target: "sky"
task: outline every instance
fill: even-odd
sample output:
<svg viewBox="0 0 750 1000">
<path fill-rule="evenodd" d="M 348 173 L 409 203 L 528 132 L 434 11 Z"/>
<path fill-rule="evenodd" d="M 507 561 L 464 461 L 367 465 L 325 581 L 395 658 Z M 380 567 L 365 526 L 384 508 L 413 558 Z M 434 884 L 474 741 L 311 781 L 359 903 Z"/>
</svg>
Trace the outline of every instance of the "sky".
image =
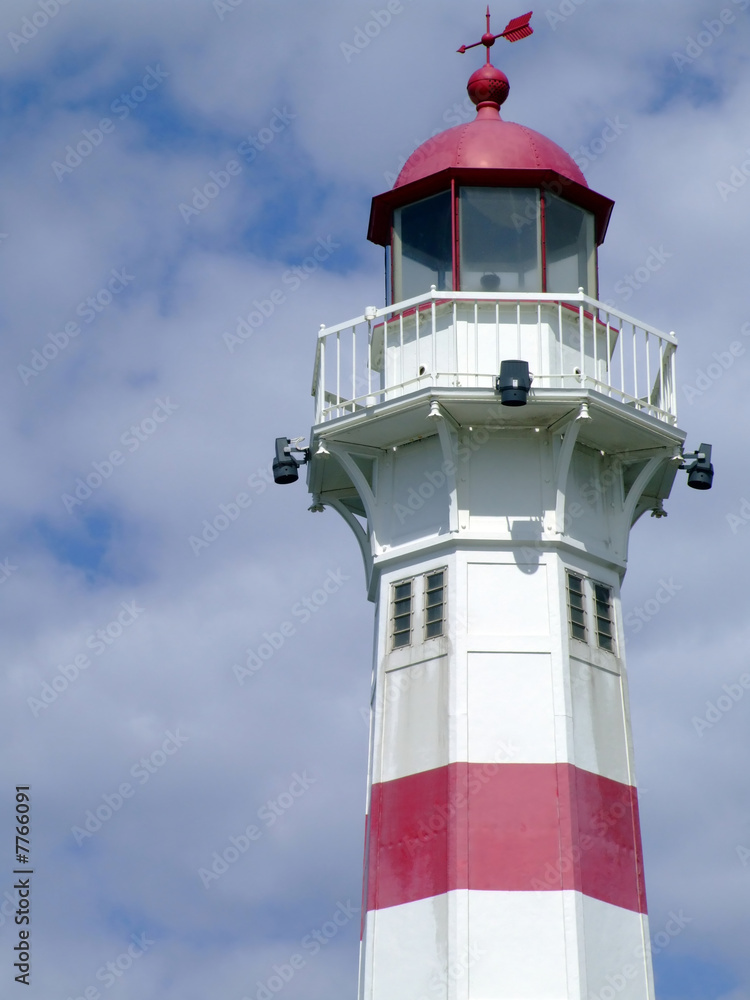
<svg viewBox="0 0 750 1000">
<path fill-rule="evenodd" d="M 0 702 L 0 975 L 2 997 L 168 1000 L 255 1000 L 294 953 L 305 957 L 278 993 L 286 1000 L 342 1000 L 356 996 L 373 608 L 366 600 L 361 559 L 349 529 L 334 511 L 311 514 L 303 482 L 280 490 L 269 482 L 274 437 L 307 435 L 313 416 L 310 387 L 317 329 L 383 304 L 383 250 L 366 242 L 370 198 L 388 189 L 409 152 L 433 133 L 470 117 L 464 85 L 482 55 L 455 53 L 484 30 L 483 3 L 410 0 L 341 3 L 255 0 L 4 0 L 0 13 L 0 279 L 1 371 L 0 604 L 3 669 Z M 746 0 L 563 0 L 534 12 L 531 38 L 492 50 L 512 87 L 503 115 L 548 135 L 578 160 L 591 187 L 617 201 L 600 260 L 600 298 L 678 337 L 679 421 L 690 449 L 711 441 L 717 478 L 711 492 L 690 491 L 680 473 L 664 519 L 642 519 L 633 530 L 623 601 L 652 939 L 659 1000 L 750 1000 L 750 623 L 748 619 L 750 314 L 747 237 L 750 214 L 750 2 Z M 31 787 L 31 986 L 15 984 L 14 809 L 17 785 Z M 494 5 L 494 31 L 524 9 Z M 262 306 L 265 320 L 246 336 L 242 318 Z M 275 645 L 271 658 L 253 659 L 263 642 Z M 317 250 L 316 268 L 295 270 Z M 326 584 L 325 603 L 310 600 Z"/>
</svg>

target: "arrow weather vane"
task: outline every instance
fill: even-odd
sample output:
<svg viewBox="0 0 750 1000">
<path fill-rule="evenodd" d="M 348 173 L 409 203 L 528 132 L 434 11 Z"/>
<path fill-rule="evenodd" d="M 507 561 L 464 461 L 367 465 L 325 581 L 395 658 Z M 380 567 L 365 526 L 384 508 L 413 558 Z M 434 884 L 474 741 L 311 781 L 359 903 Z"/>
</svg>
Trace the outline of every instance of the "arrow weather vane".
<svg viewBox="0 0 750 1000">
<path fill-rule="evenodd" d="M 462 54 L 468 50 L 482 44 L 486 46 L 487 51 L 486 62 L 489 66 L 490 60 L 489 50 L 497 38 L 505 38 L 510 42 L 514 42 L 529 36 L 533 31 L 529 24 L 533 12 L 512 19 L 501 33 L 493 35 L 490 28 L 490 11 L 488 5 L 486 14 L 487 30 L 479 42 L 466 46 L 462 46 L 456 51 Z"/>
</svg>

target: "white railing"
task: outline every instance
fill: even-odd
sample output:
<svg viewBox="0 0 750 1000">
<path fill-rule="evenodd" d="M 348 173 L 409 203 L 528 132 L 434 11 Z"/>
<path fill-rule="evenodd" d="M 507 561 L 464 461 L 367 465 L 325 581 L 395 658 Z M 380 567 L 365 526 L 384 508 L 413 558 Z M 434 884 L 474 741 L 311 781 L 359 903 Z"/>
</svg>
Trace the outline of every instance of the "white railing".
<svg viewBox="0 0 750 1000">
<path fill-rule="evenodd" d="M 533 377 L 533 390 L 590 388 L 672 425 L 676 424 L 675 336 L 655 329 L 584 294 L 526 293 L 482 294 L 438 291 L 433 287 L 429 293 L 380 309 L 369 309 L 365 315 L 319 331 L 312 389 L 316 402 L 316 423 L 322 423 L 428 387 L 493 388 L 503 359 L 528 360 Z"/>
</svg>

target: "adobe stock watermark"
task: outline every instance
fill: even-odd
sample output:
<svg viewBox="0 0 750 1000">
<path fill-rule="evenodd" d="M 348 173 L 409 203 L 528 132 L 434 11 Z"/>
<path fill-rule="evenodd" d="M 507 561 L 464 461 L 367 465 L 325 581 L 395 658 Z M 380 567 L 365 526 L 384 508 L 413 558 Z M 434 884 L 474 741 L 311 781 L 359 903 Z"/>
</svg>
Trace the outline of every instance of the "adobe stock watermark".
<svg viewBox="0 0 750 1000">
<path fill-rule="evenodd" d="M 227 14 L 231 13 L 240 6 L 241 6 L 244 0 L 213 0 L 212 6 L 220 21 L 224 21 Z"/>
<path fill-rule="evenodd" d="M 675 583 L 672 576 L 668 580 L 660 579 L 658 588 L 653 597 L 645 601 L 642 607 L 637 607 L 632 611 L 626 614 L 624 619 L 626 627 L 631 629 L 636 633 L 640 632 L 644 625 L 653 619 L 665 605 L 669 603 L 676 594 L 683 589 L 682 585 Z"/>
<path fill-rule="evenodd" d="M 262 495 L 274 481 L 271 465 L 259 468 L 255 473 L 248 476 L 246 481 L 252 492 L 252 496 L 244 491 L 240 491 L 228 502 L 219 504 L 219 513 L 210 520 L 204 519 L 202 523 L 200 536 L 196 535 L 190 535 L 187 540 L 195 556 L 199 556 L 203 549 L 207 548 L 216 541 L 230 526 L 238 520 L 244 511 L 251 507 L 255 497 Z"/>
<path fill-rule="evenodd" d="M 556 31 L 558 26 L 568 20 L 587 0 L 561 0 L 556 10 L 548 9 L 546 12 L 546 17 L 549 25 L 553 31 Z"/>
<path fill-rule="evenodd" d="M 157 405 L 149 414 L 120 435 L 119 442 L 126 449 L 127 454 L 117 449 L 111 451 L 105 459 L 92 461 L 93 471 L 82 477 L 77 478 L 72 493 L 62 493 L 61 500 L 67 512 L 72 515 L 76 507 L 80 506 L 113 475 L 116 468 L 124 464 L 129 454 L 136 452 L 179 407 L 167 397 L 164 401 L 157 397 L 155 401 Z"/>
<path fill-rule="evenodd" d="M 696 35 L 687 38 L 685 47 L 681 52 L 672 52 L 672 58 L 677 68 L 682 73 L 686 66 L 691 66 L 724 32 L 727 26 L 733 24 L 736 20 L 736 15 L 731 8 L 725 7 L 712 19 L 703 19 L 701 28 Z M 750 0 L 732 0 L 732 3 L 742 11 L 746 11 L 750 5 Z"/>
<path fill-rule="evenodd" d="M 458 995 L 458 984 L 465 981 L 472 966 L 487 954 L 480 949 L 475 942 L 463 948 L 457 955 L 451 957 L 450 961 L 444 966 L 436 966 L 428 981 L 428 994 L 422 994 L 417 1000 L 432 1000 L 436 997 L 443 998 L 451 995 Z M 455 994 L 450 990 L 451 984 L 456 991 Z"/>
<path fill-rule="evenodd" d="M 148 937 L 147 933 L 143 932 L 139 934 L 133 933 L 130 937 L 130 942 L 125 950 L 99 968 L 94 977 L 105 989 L 109 989 L 117 983 L 133 965 L 140 958 L 153 947 L 155 941 Z M 76 997 L 69 996 L 66 1000 L 101 1000 L 102 994 L 97 985 L 89 985 Z"/>
<path fill-rule="evenodd" d="M 319 587 L 293 605 L 289 613 L 290 617 L 298 620 L 296 623 L 288 619 L 283 620 L 274 630 L 262 634 L 263 641 L 256 647 L 247 647 L 244 665 L 236 663 L 231 667 L 240 686 L 255 675 L 282 647 L 288 639 L 297 634 L 299 626 L 307 624 L 328 602 L 331 596 L 337 593 L 350 578 L 339 569 L 329 572 Z"/>
<path fill-rule="evenodd" d="M 71 832 L 79 847 L 88 839 L 94 836 L 122 808 L 126 801 L 133 798 L 138 787 L 146 784 L 188 740 L 187 736 L 181 735 L 178 727 L 176 733 L 166 730 L 162 743 L 146 757 L 143 757 L 129 769 L 129 776 L 138 782 L 136 786 L 127 781 L 120 782 L 115 792 L 101 794 L 101 802 L 92 809 L 87 810 L 81 826 L 72 826 Z"/>
<path fill-rule="evenodd" d="M 627 988 L 629 983 L 643 974 L 643 964 L 637 966 L 627 962 L 619 971 L 608 974 L 604 977 L 605 983 L 596 993 L 589 991 L 589 1000 L 614 1000 Z M 651 955 L 656 956 L 666 949 L 676 937 L 680 935 L 688 924 L 692 923 L 693 918 L 685 915 L 681 908 L 678 912 L 670 911 L 664 929 L 651 935 Z M 642 944 L 637 946 L 632 957 L 641 964 L 646 957 L 646 947 Z"/>
<path fill-rule="evenodd" d="M 738 193 L 741 188 L 743 188 L 750 176 L 750 146 L 745 151 L 747 158 L 740 163 L 732 166 L 727 180 L 720 180 L 716 181 L 716 187 L 722 201 L 726 203 L 730 196 Z"/>
<path fill-rule="evenodd" d="M 440 491 L 445 488 L 449 478 L 455 475 L 459 466 L 453 459 L 443 461 L 438 469 L 423 472 L 422 482 L 416 487 L 410 487 L 402 498 L 403 502 L 393 502 L 392 507 L 401 524 L 418 512 Z M 606 492 L 618 479 L 624 466 L 620 458 L 615 458 L 608 469 L 599 476 L 593 477 L 581 485 L 581 496 L 585 503 L 574 502 L 566 507 L 563 530 L 569 532 L 573 522 L 585 515 L 589 509 L 605 496 Z M 494 425 L 490 423 L 475 429 L 471 437 L 459 444 L 456 452 L 459 462 L 464 462 L 480 449 L 490 439 L 490 430 Z"/>
<path fill-rule="evenodd" d="M 422 848 L 447 830 L 450 822 L 458 813 L 468 807 L 471 797 L 490 781 L 500 765 L 512 762 L 518 756 L 518 749 L 510 744 L 500 743 L 493 756 L 493 761 L 480 765 L 474 765 L 469 773 L 466 790 L 461 789 L 451 796 L 445 804 L 438 804 L 425 816 L 420 819 L 415 832 L 417 836 L 405 838 L 406 848 L 410 858 L 414 857 Z"/>
<path fill-rule="evenodd" d="M 91 666 L 93 661 L 87 653 L 80 652 L 68 663 L 59 664 L 56 673 L 50 683 L 44 682 L 38 697 L 27 697 L 27 703 L 33 716 L 37 718 L 42 710 L 46 710 Z M 84 645 L 98 657 L 105 653 L 128 630 L 141 614 L 145 613 L 145 608 L 139 607 L 136 601 L 121 602 L 122 610 L 108 623 L 88 636 Z"/>
<path fill-rule="evenodd" d="M 38 35 L 39 31 L 44 29 L 51 19 L 55 18 L 59 12 L 61 7 L 67 6 L 72 0 L 40 0 L 35 11 L 30 16 L 26 16 L 22 19 L 20 28 L 18 32 L 8 32 L 8 41 L 14 53 L 18 53 L 23 46 L 27 45 Z"/>
<path fill-rule="evenodd" d="M 310 253 L 296 265 L 284 271 L 280 280 L 280 285 L 273 288 L 262 298 L 253 300 L 249 312 L 244 315 L 238 315 L 234 332 L 226 331 L 222 332 L 222 339 L 229 353 L 233 354 L 237 348 L 249 340 L 253 335 L 287 300 L 289 295 L 295 293 L 342 246 L 330 234 L 326 237 L 319 237 Z"/>
<path fill-rule="evenodd" d="M 746 346 L 740 341 L 732 341 L 725 351 L 712 352 L 713 361 L 701 369 L 697 369 L 694 384 L 685 384 L 682 388 L 687 400 L 690 405 L 721 379 L 725 373 L 733 367 L 737 358 L 742 357 L 746 352 Z M 750 322 L 745 322 L 740 329 L 740 334 L 744 337 L 750 337 Z"/>
<path fill-rule="evenodd" d="M 693 716 L 691 722 L 698 736 L 702 738 L 705 730 L 711 729 L 726 716 L 745 695 L 750 688 L 750 673 L 745 673 L 739 677 L 736 683 L 722 685 L 723 694 L 716 698 L 714 702 L 706 701 L 706 713 L 702 716 Z"/>
<path fill-rule="evenodd" d="M 450 127 L 467 123 L 476 117 L 477 109 L 468 96 L 461 102 L 455 102 L 443 111 L 441 118 L 441 124 L 423 137 L 413 139 L 411 150 L 399 156 L 395 172 L 385 171 L 383 175 L 387 184 L 392 187 L 395 183 L 402 168 L 409 159 L 414 165 L 429 157 L 431 151 L 429 145 L 425 150 L 425 145 L 430 140 L 443 133 L 446 127 Z"/>
<path fill-rule="evenodd" d="M 362 53 L 381 32 L 391 24 L 393 17 L 404 11 L 403 3 L 399 0 L 388 0 L 385 8 L 377 10 L 372 8 L 369 12 L 371 18 L 362 26 L 355 27 L 352 43 L 341 41 L 339 47 L 347 63 L 350 63 L 353 57 Z"/>
<path fill-rule="evenodd" d="M 108 117 L 103 117 L 93 129 L 82 129 L 81 134 L 82 138 L 76 141 L 75 146 L 69 144 L 65 147 L 63 159 L 52 161 L 51 168 L 60 183 L 98 149 L 107 137 L 116 131 L 117 123 Z M 146 72 L 140 83 L 135 85 L 129 92 L 122 94 L 111 103 L 110 110 L 122 122 L 170 75 L 157 64 L 156 68 L 150 66 L 146 67 Z"/>
<path fill-rule="evenodd" d="M 750 521 L 750 500 L 742 497 L 740 506 L 737 514 L 731 513 L 726 513 L 725 518 L 733 534 L 737 534 L 740 529 L 745 527 Z"/>
<path fill-rule="evenodd" d="M 334 939 L 342 928 L 346 926 L 359 915 L 360 909 L 347 900 L 345 904 L 339 901 L 332 916 L 319 927 L 312 930 L 300 940 L 299 950 L 290 955 L 286 962 L 272 965 L 272 973 L 266 980 L 258 980 L 256 984 L 257 989 L 251 996 L 245 995 L 241 1000 L 271 1000 L 274 996 L 279 994 L 298 972 L 305 968 L 310 958 L 316 955 Z"/>
<path fill-rule="evenodd" d="M 643 264 L 634 269 L 633 273 L 625 275 L 614 284 L 614 291 L 621 300 L 627 302 L 636 292 L 649 283 L 653 276 L 663 268 L 667 260 L 672 258 L 673 254 L 665 250 L 663 244 L 658 247 L 650 246 Z M 614 307 L 615 303 L 610 300 L 605 300 L 605 305 Z"/>
<path fill-rule="evenodd" d="M 186 225 L 190 224 L 193 218 L 201 215 L 218 198 L 222 191 L 226 190 L 234 178 L 240 176 L 243 171 L 243 164 L 234 159 L 229 159 L 222 169 L 209 171 L 208 179 L 199 187 L 194 187 L 191 193 L 193 197 L 190 202 L 180 202 L 177 207 Z M 237 153 L 249 163 L 253 162 L 261 152 L 268 148 L 278 135 L 285 130 L 292 121 L 297 118 L 297 114 L 289 110 L 286 104 L 283 109 L 274 108 L 268 123 L 255 134 L 251 134 L 237 146 Z"/>
<path fill-rule="evenodd" d="M 276 137 L 282 133 L 298 116 L 285 104 L 282 109 L 274 108 L 268 122 L 255 133 L 250 134 L 237 146 L 237 153 L 245 159 L 250 164 L 275 141 Z"/>
<path fill-rule="evenodd" d="M 70 344 L 81 332 L 81 326 L 76 320 L 70 320 L 58 331 L 49 333 L 46 342 L 31 352 L 31 357 L 28 365 L 18 364 L 17 370 L 23 384 L 28 385 L 32 378 L 38 377 Z M 111 276 L 105 285 L 92 295 L 82 300 L 75 308 L 75 315 L 81 318 L 85 325 L 89 325 L 110 306 L 116 297 L 135 280 L 135 276 L 123 269 L 111 269 Z"/>
<path fill-rule="evenodd" d="M 580 169 L 585 172 L 629 127 L 628 123 L 622 121 L 617 114 L 614 118 L 607 118 L 599 136 L 590 140 L 589 144 L 580 146 L 570 154 Z"/>
<path fill-rule="evenodd" d="M 9 559 L 7 558 L 0 562 L 0 585 L 6 582 L 14 572 L 18 571 L 18 566 L 11 564 Z"/>
<path fill-rule="evenodd" d="M 267 800 L 257 811 L 257 817 L 262 825 L 251 824 L 236 836 L 230 836 L 228 845 L 221 850 L 213 853 L 209 866 L 199 868 L 197 874 L 203 885 L 208 890 L 217 881 L 249 850 L 251 845 L 261 839 L 265 830 L 271 827 L 293 807 L 319 779 L 310 776 L 305 769 L 301 774 L 294 772 L 291 776 L 291 783 L 276 798 Z"/>
<path fill-rule="evenodd" d="M 596 817 L 596 838 L 584 832 L 579 838 L 578 842 L 564 849 L 556 863 L 546 862 L 543 873 L 543 878 L 535 878 L 531 880 L 531 888 L 537 890 L 544 890 L 560 887 L 563 874 L 571 872 L 580 862 L 584 854 L 600 843 L 600 838 L 605 837 L 611 827 L 618 825 L 628 816 L 629 810 L 627 806 L 621 802 L 613 802 L 605 808 L 598 810 Z"/>
</svg>

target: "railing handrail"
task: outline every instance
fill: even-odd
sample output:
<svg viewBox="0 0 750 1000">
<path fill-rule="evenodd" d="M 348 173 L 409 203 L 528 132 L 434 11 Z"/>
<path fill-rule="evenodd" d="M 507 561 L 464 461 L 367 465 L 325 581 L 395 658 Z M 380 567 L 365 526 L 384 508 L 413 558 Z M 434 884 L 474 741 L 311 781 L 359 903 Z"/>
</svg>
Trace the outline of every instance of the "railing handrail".
<svg viewBox="0 0 750 1000">
<path fill-rule="evenodd" d="M 678 342 L 674 332 L 667 333 L 645 323 L 580 291 L 573 293 L 516 292 L 512 293 L 465 292 L 461 291 L 437 290 L 434 286 L 431 291 L 415 297 L 372 310 L 368 313 L 329 327 L 321 324 L 318 334 L 318 340 L 350 329 L 360 324 L 369 323 L 393 313 L 399 314 L 422 304 L 430 304 L 439 300 L 446 303 L 453 301 L 486 302 L 491 303 L 505 302 L 509 304 L 526 303 L 571 303 L 588 305 L 593 309 L 600 310 L 636 327 L 644 330 L 676 346 Z"/>
</svg>

